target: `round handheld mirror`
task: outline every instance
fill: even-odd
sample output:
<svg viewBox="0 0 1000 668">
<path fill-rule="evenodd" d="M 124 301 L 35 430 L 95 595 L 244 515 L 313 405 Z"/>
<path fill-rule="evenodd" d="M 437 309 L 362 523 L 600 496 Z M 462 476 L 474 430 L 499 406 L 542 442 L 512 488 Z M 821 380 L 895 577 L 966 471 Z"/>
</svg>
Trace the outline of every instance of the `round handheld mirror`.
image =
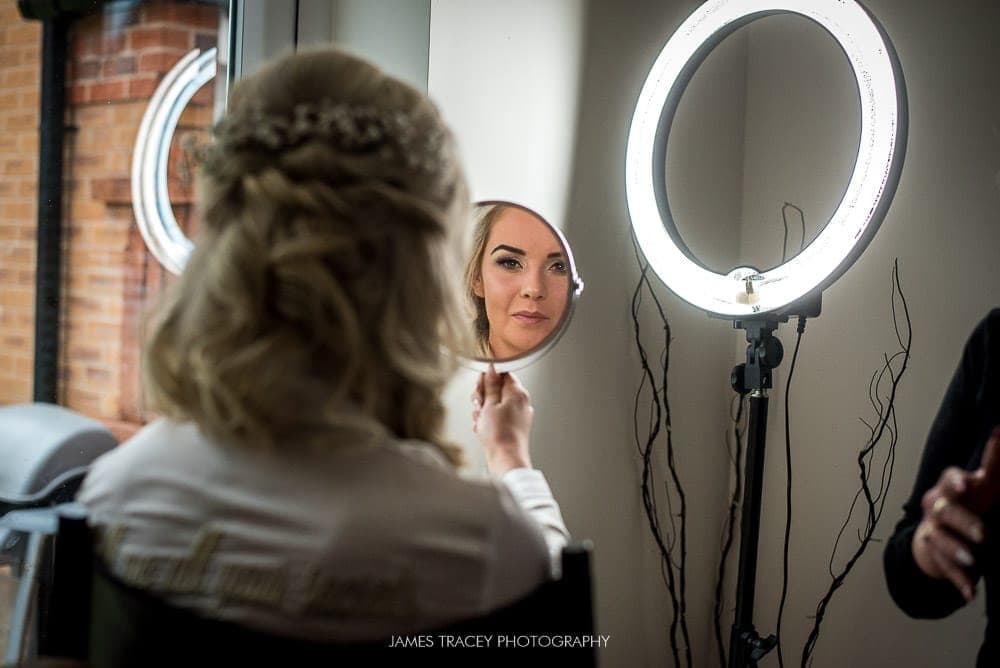
<svg viewBox="0 0 1000 668">
<path fill-rule="evenodd" d="M 476 352 L 466 362 L 476 370 L 484 371 L 491 362 L 498 372 L 515 370 L 531 364 L 552 347 L 568 326 L 576 301 L 584 288 L 577 272 L 570 247 L 562 233 L 532 209 L 508 201 L 490 200 L 476 203 L 472 208 L 474 230 L 472 248 L 465 270 L 465 287 L 470 313 L 470 326 L 474 329 Z"/>
</svg>

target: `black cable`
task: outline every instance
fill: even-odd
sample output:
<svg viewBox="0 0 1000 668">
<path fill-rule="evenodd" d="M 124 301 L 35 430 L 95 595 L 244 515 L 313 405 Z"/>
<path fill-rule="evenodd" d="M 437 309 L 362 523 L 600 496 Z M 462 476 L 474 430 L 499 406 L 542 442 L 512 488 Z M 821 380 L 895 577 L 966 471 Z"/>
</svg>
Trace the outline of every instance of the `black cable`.
<svg viewBox="0 0 1000 668">
<path fill-rule="evenodd" d="M 730 499 L 728 513 L 723 528 L 723 541 L 716 579 L 714 615 L 714 628 L 716 644 L 720 660 L 720 666 L 724 667 L 728 665 L 728 661 L 725 644 L 723 639 L 722 620 L 723 592 L 728 555 L 731 549 L 735 535 L 736 515 L 742 495 L 743 469 L 743 438 L 746 427 L 743 420 L 744 408 L 746 404 L 744 395 L 736 395 L 735 399 L 739 402 L 735 416 L 730 411 L 730 416 L 733 422 L 733 439 L 735 443 L 735 452 L 728 447 L 733 467 L 735 481 Z"/>
<path fill-rule="evenodd" d="M 893 320 L 897 341 L 901 349 L 892 355 L 883 354 L 883 365 L 874 374 L 869 386 L 869 398 L 878 415 L 878 419 L 873 426 L 862 420 L 871 431 L 871 435 L 866 444 L 860 451 L 857 458 L 861 488 L 855 496 L 846 519 L 839 532 L 830 563 L 832 580 L 830 586 L 818 604 L 813 626 L 803 647 L 801 663 L 802 668 L 806 668 L 819 637 L 820 629 L 826 610 L 835 592 L 843 583 L 872 540 L 876 526 L 883 513 L 892 477 L 898 433 L 898 426 L 895 413 L 895 400 L 899 382 L 906 370 L 912 345 L 912 325 L 905 297 L 899 283 L 898 259 L 894 262 L 891 283 L 892 288 L 891 303 Z M 839 572 L 833 574 L 833 563 L 841 536 L 849 524 L 860 496 L 864 496 L 868 510 L 863 533 L 859 536 L 860 544 Z M 883 439 L 887 433 L 889 438 L 878 489 L 873 493 L 870 484 L 870 478 L 875 448 Z M 897 295 L 903 310 L 903 317 L 906 324 L 905 338 L 900 328 L 896 304 Z M 890 380 L 888 398 L 883 402 L 878 390 L 887 375 Z M 902 360 L 898 372 L 894 370 L 893 365 L 900 356 Z"/>
<path fill-rule="evenodd" d="M 787 598 L 789 574 L 789 551 L 792 516 L 792 472 L 790 426 L 790 389 L 799 350 L 806 323 L 806 317 L 800 315 L 798 320 L 796 341 L 786 383 L 784 395 L 784 404 L 785 414 L 784 418 L 785 438 L 786 476 L 786 519 L 784 531 L 782 570 L 782 584 L 775 631 L 778 662 L 780 668 L 784 667 L 781 630 L 784 610 Z"/>
<path fill-rule="evenodd" d="M 641 342 L 638 313 L 641 300 L 643 282 L 649 265 L 641 265 L 640 279 L 633 294 L 631 309 L 637 349 L 643 373 L 635 399 L 634 421 L 636 444 L 639 448 L 643 463 L 641 482 L 642 501 L 650 529 L 661 555 L 661 565 L 666 561 L 665 578 L 673 612 L 670 630 L 671 646 L 674 658 L 674 666 L 680 666 L 680 660 L 676 640 L 679 605 L 672 566 L 669 562 L 670 549 L 665 543 L 656 507 L 655 492 L 651 487 L 650 480 L 652 473 L 652 451 L 660 429 L 661 410 L 653 375 L 645 349 Z M 638 428 L 636 424 L 641 393 L 647 380 L 651 387 L 655 420 L 651 420 L 645 443 L 639 446 Z"/>
<path fill-rule="evenodd" d="M 667 395 L 671 330 L 664 309 L 648 278 L 649 265 L 640 256 L 637 241 L 633 235 L 631 239 L 640 274 L 632 299 L 631 310 L 636 343 L 642 369 L 642 377 L 636 394 L 633 420 L 636 431 L 636 444 L 643 459 L 642 486 L 643 504 L 649 526 L 661 555 L 661 567 L 670 597 L 673 613 L 670 629 L 670 640 L 675 666 L 681 666 L 678 633 L 684 646 L 684 655 L 688 668 L 692 665 L 691 646 L 686 617 L 686 498 L 677 469 L 673 446 L 671 414 Z M 640 336 L 639 308 L 644 288 L 652 299 L 663 327 L 663 352 L 659 363 L 660 381 L 658 385 Z M 665 538 L 659 517 L 653 480 L 655 474 L 652 459 L 654 444 L 661 431 L 661 425 L 666 434 L 666 455 L 670 481 L 664 482 L 670 521 L 670 533 Z M 650 421 L 645 444 L 639 444 L 638 427 L 639 399 L 647 381 L 651 390 L 654 419 Z M 680 504 L 679 513 L 675 516 L 672 508 L 670 482 Z M 679 536 L 679 562 L 675 563 L 673 558 Z"/>
<path fill-rule="evenodd" d="M 787 253 L 788 223 L 786 213 L 789 208 L 796 210 L 800 214 L 801 232 L 800 246 L 799 251 L 801 252 L 805 245 L 805 228 L 804 213 L 802 209 L 791 203 L 785 202 L 782 207 L 781 212 L 784 230 L 782 253 L 782 264 L 786 261 Z"/>
</svg>

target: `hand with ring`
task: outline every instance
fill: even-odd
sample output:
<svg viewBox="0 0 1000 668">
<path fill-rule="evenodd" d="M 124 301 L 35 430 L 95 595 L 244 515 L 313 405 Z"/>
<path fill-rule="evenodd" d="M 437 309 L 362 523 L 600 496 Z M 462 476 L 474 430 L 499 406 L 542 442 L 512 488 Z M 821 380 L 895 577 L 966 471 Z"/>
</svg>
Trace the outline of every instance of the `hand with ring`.
<svg viewBox="0 0 1000 668">
<path fill-rule="evenodd" d="M 1000 498 L 1000 426 L 993 430 L 985 448 L 980 469 L 970 472 L 951 466 L 942 473 L 937 483 L 925 493 L 922 499 L 923 517 L 915 532 L 912 544 L 913 556 L 919 568 L 930 577 L 950 580 L 968 602 L 975 597 L 975 580 L 970 571 L 975 565 L 972 546 L 983 543 L 985 527 L 982 517 Z"/>
</svg>

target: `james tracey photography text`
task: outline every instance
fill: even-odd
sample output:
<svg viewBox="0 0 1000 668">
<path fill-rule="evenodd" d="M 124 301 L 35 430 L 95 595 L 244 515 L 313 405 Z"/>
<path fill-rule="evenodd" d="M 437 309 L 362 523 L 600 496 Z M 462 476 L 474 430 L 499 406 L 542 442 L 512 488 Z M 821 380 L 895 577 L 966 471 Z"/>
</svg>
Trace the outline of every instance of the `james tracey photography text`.
<svg viewBox="0 0 1000 668">
<path fill-rule="evenodd" d="M 499 634 L 477 634 L 461 635 L 439 634 L 393 635 L 388 645 L 389 648 L 550 648 L 599 648 L 608 646 L 610 635 L 548 635 L 526 634 L 513 635 Z"/>
</svg>

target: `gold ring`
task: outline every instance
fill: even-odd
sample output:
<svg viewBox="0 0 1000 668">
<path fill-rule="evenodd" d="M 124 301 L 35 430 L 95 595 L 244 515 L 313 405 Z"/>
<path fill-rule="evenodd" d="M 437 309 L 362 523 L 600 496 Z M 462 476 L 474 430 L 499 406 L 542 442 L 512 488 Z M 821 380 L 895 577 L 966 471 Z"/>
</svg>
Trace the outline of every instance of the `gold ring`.
<svg viewBox="0 0 1000 668">
<path fill-rule="evenodd" d="M 948 505 L 949 501 L 945 496 L 940 496 L 934 503 L 931 510 L 931 514 L 936 517 L 940 515 L 944 508 Z"/>
</svg>

